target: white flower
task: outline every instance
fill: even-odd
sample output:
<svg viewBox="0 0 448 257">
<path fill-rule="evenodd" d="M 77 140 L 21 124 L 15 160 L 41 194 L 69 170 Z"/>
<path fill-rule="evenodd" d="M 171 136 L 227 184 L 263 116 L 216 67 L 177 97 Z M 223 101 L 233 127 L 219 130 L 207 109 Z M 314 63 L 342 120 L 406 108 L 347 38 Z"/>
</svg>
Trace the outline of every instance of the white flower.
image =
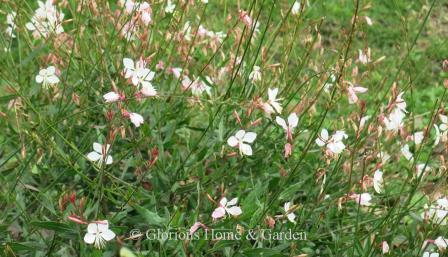
<svg viewBox="0 0 448 257">
<path fill-rule="evenodd" d="M 250 145 L 245 143 L 253 143 L 256 138 L 256 133 L 252 132 L 247 132 L 243 130 L 239 130 L 235 135 L 236 136 L 231 136 L 227 141 L 228 145 L 232 147 L 236 147 L 238 146 L 240 153 L 240 154 L 245 155 L 251 156 L 252 154 L 252 149 Z"/>
<path fill-rule="evenodd" d="M 439 127 L 440 131 L 444 132 L 448 130 L 448 117 L 444 115 L 440 114 L 439 113 L 439 117 L 442 123 Z"/>
<path fill-rule="evenodd" d="M 106 93 L 103 97 L 106 103 L 116 102 L 116 101 L 120 100 L 120 95 L 117 93 L 112 91 L 107 93 Z"/>
<path fill-rule="evenodd" d="M 399 108 L 402 112 L 407 113 L 406 109 L 407 105 L 405 101 L 402 97 L 403 97 L 404 92 L 401 92 L 397 97 L 395 101 L 395 104 L 397 108 Z"/>
<path fill-rule="evenodd" d="M 422 173 L 425 173 L 431 171 L 431 167 L 427 165 L 422 163 L 423 164 L 420 164 L 416 165 L 416 171 L 417 177 L 420 177 Z"/>
<path fill-rule="evenodd" d="M 140 125 L 144 123 L 144 119 L 143 118 L 140 114 L 136 113 L 129 113 L 129 117 L 131 121 L 135 126 L 135 127 L 139 127 Z"/>
<path fill-rule="evenodd" d="M 371 196 L 369 193 L 363 193 L 361 194 L 354 194 L 353 199 L 355 199 L 358 204 L 362 206 L 370 206 L 371 204 L 372 197 Z"/>
<path fill-rule="evenodd" d="M 348 94 L 349 104 L 353 104 L 357 102 L 358 100 L 357 94 L 355 93 L 364 93 L 368 91 L 368 89 L 363 87 L 355 86 L 350 85 L 347 90 L 348 92 Z"/>
<path fill-rule="evenodd" d="M 62 24 L 64 17 L 64 13 L 58 11 L 54 5 L 52 0 L 48 0 L 44 3 L 38 0 L 38 9 L 35 10 L 35 13 L 30 22 L 25 25 L 28 30 L 32 31 L 35 38 L 39 38 L 42 36 L 46 38 L 49 34 L 53 33 L 58 34 L 64 32 Z"/>
<path fill-rule="evenodd" d="M 448 246 L 448 239 L 441 236 L 437 237 L 434 241 L 434 244 L 438 247 L 440 251 L 445 251 Z"/>
<path fill-rule="evenodd" d="M 177 5 L 173 4 L 171 0 L 168 0 L 167 3 L 166 7 L 165 8 L 165 12 L 168 13 L 173 13 L 176 6 Z"/>
<path fill-rule="evenodd" d="M 436 137 L 434 142 L 434 146 L 438 145 L 440 141 L 441 137 L 441 134 L 439 128 L 436 124 L 433 124 L 434 127 L 436 131 Z"/>
<path fill-rule="evenodd" d="M 238 199 L 234 198 L 230 201 L 228 201 L 226 197 L 225 197 L 221 199 L 219 203 L 219 207 L 214 210 L 212 214 L 212 218 L 214 219 L 218 219 L 224 217 L 226 213 L 231 215 L 233 216 L 237 216 L 241 214 L 242 212 L 241 208 L 239 206 L 235 206 L 237 203 Z"/>
<path fill-rule="evenodd" d="M 105 145 L 107 146 L 104 146 L 100 144 L 95 142 L 94 144 L 93 142 L 93 147 L 94 151 L 93 151 L 88 154 L 87 153 L 87 157 L 90 161 L 97 162 L 99 163 L 100 166 L 105 160 L 106 165 L 112 164 L 113 163 L 113 159 L 111 155 L 108 155 L 110 149 L 110 145 L 108 144 Z"/>
<path fill-rule="evenodd" d="M 279 99 L 277 99 L 278 89 L 279 88 L 270 89 L 269 87 L 268 92 L 268 101 L 264 103 L 263 104 L 262 106 L 264 111 L 269 115 L 276 112 L 281 114 L 282 108 L 279 102 L 278 103 Z"/>
<path fill-rule="evenodd" d="M 297 15 L 300 11 L 301 5 L 299 1 L 295 1 L 292 7 L 291 11 L 292 15 Z"/>
<path fill-rule="evenodd" d="M 284 204 L 284 209 L 287 219 L 291 222 L 295 224 L 296 222 L 295 220 L 296 216 L 291 210 L 290 212 L 291 208 L 290 208 L 292 204 L 291 202 L 287 202 L 285 203 Z"/>
<path fill-rule="evenodd" d="M 370 56 L 370 48 L 368 48 L 366 52 L 363 51 L 359 49 L 358 52 L 358 58 L 359 62 L 363 63 L 361 64 L 366 64 L 370 62 L 371 61 Z"/>
<path fill-rule="evenodd" d="M 436 253 L 424 252 L 423 257 L 439 257 L 439 253 Z"/>
<path fill-rule="evenodd" d="M 48 68 L 40 70 L 38 75 L 36 75 L 35 80 L 38 84 L 43 84 L 44 88 L 47 88 L 48 85 L 51 85 L 59 83 L 60 80 L 59 79 L 55 74 L 56 71 L 54 66 L 49 66 Z"/>
<path fill-rule="evenodd" d="M 378 194 L 382 193 L 383 187 L 383 182 L 384 184 L 383 178 L 383 174 L 380 170 L 376 170 L 373 177 L 373 185 L 375 190 Z"/>
<path fill-rule="evenodd" d="M 206 76 L 205 78 L 206 82 L 201 79 L 197 78 L 189 87 L 192 92 L 193 95 L 198 97 L 202 95 L 205 91 L 208 95 L 211 95 L 211 87 L 208 86 L 207 83 L 211 84 L 213 83 L 210 77 Z"/>
<path fill-rule="evenodd" d="M 383 165 L 387 163 L 387 162 L 390 158 L 390 155 L 388 153 L 384 152 L 379 152 L 377 155 L 377 159 L 378 157 L 381 161 L 381 162 Z"/>
<path fill-rule="evenodd" d="M 416 145 L 417 145 L 421 144 L 424 138 L 424 132 L 420 132 L 422 131 L 418 132 L 415 132 L 412 137 L 412 139 Z"/>
<path fill-rule="evenodd" d="M 207 4 L 208 2 L 208 0 L 201 0 L 202 3 Z"/>
<path fill-rule="evenodd" d="M 321 132 L 320 136 L 315 140 L 316 144 L 322 147 L 326 145 L 327 149 L 330 153 L 336 154 L 340 154 L 345 148 L 345 144 L 341 141 L 344 139 L 348 138 L 348 137 L 344 131 L 336 131 L 330 138 L 327 130 L 324 127 Z"/>
<path fill-rule="evenodd" d="M 150 4 L 147 2 L 137 2 L 137 3 L 131 0 L 127 0 L 124 4 L 126 13 L 129 14 L 135 14 L 140 18 L 144 25 L 148 25 L 151 21 L 151 12 L 152 12 Z"/>
<path fill-rule="evenodd" d="M 140 91 L 143 95 L 149 97 L 158 95 L 156 90 L 152 85 L 151 83 L 146 83 L 142 84 L 142 87 Z"/>
<path fill-rule="evenodd" d="M 384 254 L 388 253 L 390 249 L 388 244 L 387 241 L 383 241 L 382 244 L 382 253 Z"/>
<path fill-rule="evenodd" d="M 359 128 L 360 129 L 364 128 L 365 124 L 370 118 L 370 116 L 364 116 L 360 119 Z"/>
<path fill-rule="evenodd" d="M 12 11 L 12 12 L 7 14 L 6 18 L 8 26 L 7 27 L 5 31 L 8 36 L 12 38 L 15 38 L 16 36 L 14 33 L 15 28 L 16 30 L 16 25 L 14 19 L 15 21 L 16 16 L 16 12 Z"/>
<path fill-rule="evenodd" d="M 438 199 L 435 203 L 430 206 L 428 210 L 424 212 L 423 217 L 426 219 L 431 219 L 434 224 L 441 225 L 445 225 L 447 224 L 448 210 L 448 199 L 445 197 Z"/>
<path fill-rule="evenodd" d="M 258 66 L 254 66 L 252 71 L 249 75 L 249 79 L 254 83 L 254 82 L 259 81 L 261 80 L 261 76 L 260 67 Z"/>
<path fill-rule="evenodd" d="M 296 113 L 292 112 L 288 117 L 288 123 L 282 118 L 279 116 L 276 117 L 276 121 L 278 125 L 279 125 L 284 129 L 286 133 L 286 137 L 291 140 L 292 140 L 292 136 L 294 128 L 297 127 L 298 123 L 298 118 L 296 114 Z"/>
<path fill-rule="evenodd" d="M 384 118 L 384 122 L 386 127 L 386 130 L 397 132 L 403 125 L 403 120 L 405 116 L 405 113 L 399 108 L 394 108 L 394 109 L 390 114 L 388 118 Z"/>
<path fill-rule="evenodd" d="M 99 249 L 103 248 L 105 246 L 106 242 L 112 240 L 116 236 L 114 232 L 113 231 L 109 229 L 109 225 L 107 220 L 102 220 L 104 221 L 99 221 L 95 223 L 90 223 L 87 228 L 87 232 L 84 237 L 84 239 L 85 243 L 90 244 L 94 244 L 95 247 Z"/>
<path fill-rule="evenodd" d="M 372 26 L 373 23 L 370 17 L 366 16 L 364 16 L 364 17 L 366 21 L 367 25 Z"/>
<path fill-rule="evenodd" d="M 156 74 L 147 68 L 145 68 L 146 64 L 147 63 L 143 60 L 136 61 L 135 65 L 133 60 L 129 58 L 124 58 L 123 61 L 124 66 L 125 78 L 127 79 L 131 78 L 132 83 L 134 86 L 145 85 L 151 85 L 150 80 L 151 82 L 155 75 Z"/>
<path fill-rule="evenodd" d="M 408 161 L 412 161 L 413 159 L 413 155 L 410 151 L 409 149 L 409 145 L 405 144 L 407 145 L 404 145 L 401 149 L 401 151 L 403 155 Z"/>
</svg>

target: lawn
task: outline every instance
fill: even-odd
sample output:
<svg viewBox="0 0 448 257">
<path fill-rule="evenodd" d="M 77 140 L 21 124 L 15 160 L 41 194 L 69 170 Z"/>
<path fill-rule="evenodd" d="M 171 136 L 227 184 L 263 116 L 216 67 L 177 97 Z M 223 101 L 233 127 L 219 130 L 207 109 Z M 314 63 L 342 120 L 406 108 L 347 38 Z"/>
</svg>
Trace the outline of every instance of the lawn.
<svg viewBox="0 0 448 257">
<path fill-rule="evenodd" d="M 448 195 L 447 187 L 448 113 L 446 109 L 448 82 L 448 3 L 438 0 L 196 0 L 119 0 L 3 0 L 0 5 L 0 237 L 0 256 L 236 256 L 414 256 L 433 257 L 444 256 L 447 247 Z"/>
</svg>

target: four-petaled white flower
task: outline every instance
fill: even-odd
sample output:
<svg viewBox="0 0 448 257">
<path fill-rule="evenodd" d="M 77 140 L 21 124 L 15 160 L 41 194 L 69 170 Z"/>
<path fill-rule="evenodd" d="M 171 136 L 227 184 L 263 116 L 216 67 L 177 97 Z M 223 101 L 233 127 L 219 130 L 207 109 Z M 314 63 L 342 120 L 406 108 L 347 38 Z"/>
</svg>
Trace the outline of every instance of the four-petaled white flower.
<svg viewBox="0 0 448 257">
<path fill-rule="evenodd" d="M 144 66 L 146 66 L 146 62 L 142 59 L 138 61 L 134 64 L 133 60 L 129 58 L 124 58 L 123 60 L 125 76 L 126 79 L 131 79 L 133 85 L 136 86 L 149 86 L 155 75 L 156 74 L 149 69 Z"/>
<path fill-rule="evenodd" d="M 103 96 L 103 97 L 106 103 L 110 103 L 115 102 L 119 100 L 120 100 L 120 95 L 117 93 L 112 91 L 107 93 Z"/>
<path fill-rule="evenodd" d="M 283 112 L 282 111 L 282 108 L 279 102 L 279 99 L 277 99 L 278 89 L 279 88 L 270 89 L 269 87 L 268 92 L 268 101 L 263 103 L 262 106 L 263 110 L 269 115 L 276 112 L 279 113 Z"/>
<path fill-rule="evenodd" d="M 94 244 L 95 247 L 99 249 L 103 248 L 105 246 L 106 242 L 112 240 L 116 236 L 114 232 L 113 231 L 109 229 L 109 225 L 107 220 L 102 220 L 104 221 L 98 221 L 94 223 L 90 223 L 87 228 L 87 232 L 84 237 L 84 239 L 85 243 L 90 244 Z"/>
<path fill-rule="evenodd" d="M 295 224 L 296 222 L 295 220 L 296 216 L 293 212 L 292 208 L 291 208 L 293 204 L 291 202 L 288 202 L 284 203 L 284 209 L 287 219 L 291 222 Z"/>
<path fill-rule="evenodd" d="M 383 178 L 383 174 L 380 170 L 376 170 L 373 177 L 373 185 L 375 190 L 378 194 L 382 193 L 383 187 L 384 186 L 383 183 L 384 183 Z"/>
<path fill-rule="evenodd" d="M 288 120 L 287 124 L 286 121 L 284 119 L 279 116 L 276 117 L 276 121 L 278 125 L 279 125 L 285 130 L 287 139 L 292 140 L 292 136 L 294 128 L 297 127 L 298 123 L 298 118 L 296 114 L 294 112 L 290 114 L 287 119 Z"/>
<path fill-rule="evenodd" d="M 340 154 L 345 148 L 345 144 L 341 141 L 344 139 L 348 138 L 347 134 L 343 131 L 336 131 L 330 138 L 328 132 L 324 127 L 321 132 L 319 137 L 315 140 L 316 144 L 322 147 L 326 145 L 326 148 L 329 153 L 334 154 Z"/>
<path fill-rule="evenodd" d="M 213 219 L 218 219 L 224 217 L 226 213 L 231 215 L 233 216 L 237 216 L 241 214 L 242 212 L 241 208 L 238 206 L 234 206 L 236 205 L 238 200 L 237 198 L 233 198 L 232 200 L 228 201 L 226 197 L 225 197 L 221 199 L 219 203 L 219 207 L 218 207 L 213 211 L 212 216 Z"/>
<path fill-rule="evenodd" d="M 140 125 L 144 123 L 144 119 L 143 118 L 140 114 L 136 113 L 129 113 L 129 117 L 131 121 L 135 126 L 135 127 L 139 127 Z"/>
<path fill-rule="evenodd" d="M 93 151 L 88 154 L 87 153 L 87 157 L 90 161 L 97 162 L 101 165 L 103 162 L 104 161 L 105 161 L 106 165 L 112 164 L 113 160 L 112 156 L 110 155 L 108 155 L 110 148 L 110 144 L 107 144 L 104 146 L 100 144 L 95 142 L 94 144 L 93 142 L 93 147 L 94 151 Z"/>
<path fill-rule="evenodd" d="M 252 150 L 251 146 L 246 143 L 253 143 L 256 138 L 256 133 L 252 132 L 247 132 L 243 130 L 239 130 L 235 135 L 236 136 L 231 136 L 227 141 L 228 145 L 232 147 L 238 147 L 240 152 L 240 154 L 245 155 L 251 156 L 252 154 Z"/>
<path fill-rule="evenodd" d="M 38 84 L 43 84 L 43 87 L 46 88 L 49 86 L 47 85 L 51 85 L 59 83 L 60 80 L 59 79 L 56 75 L 56 70 L 54 66 L 49 66 L 48 68 L 40 70 L 38 75 L 36 75 L 35 80 Z"/>
</svg>

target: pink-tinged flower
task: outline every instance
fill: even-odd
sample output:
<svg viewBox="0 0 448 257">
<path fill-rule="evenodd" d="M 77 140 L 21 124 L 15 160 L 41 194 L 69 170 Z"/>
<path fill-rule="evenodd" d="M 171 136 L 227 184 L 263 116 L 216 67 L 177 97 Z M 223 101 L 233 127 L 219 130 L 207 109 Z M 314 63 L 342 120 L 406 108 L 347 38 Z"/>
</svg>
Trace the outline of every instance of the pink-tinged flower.
<svg viewBox="0 0 448 257">
<path fill-rule="evenodd" d="M 354 194 L 350 197 L 356 201 L 356 203 L 357 203 L 362 206 L 371 206 L 372 203 L 371 202 L 372 198 L 370 194 L 368 193 L 364 193 L 360 194 Z"/>
<path fill-rule="evenodd" d="M 434 241 L 434 244 L 437 246 L 440 251 L 445 251 L 448 246 L 448 239 L 441 236 L 437 237 Z"/>
<path fill-rule="evenodd" d="M 383 241 L 382 244 L 382 252 L 383 254 L 387 254 L 388 253 L 390 249 L 388 244 L 387 241 Z"/>
<path fill-rule="evenodd" d="M 284 147 L 284 157 L 287 158 L 290 156 L 291 156 L 292 152 L 292 145 L 290 143 L 286 143 Z"/>
<path fill-rule="evenodd" d="M 227 141 L 228 145 L 232 147 L 238 147 L 241 155 L 246 155 L 251 156 L 252 154 L 252 149 L 250 145 L 249 144 L 254 142 L 256 138 L 256 133 L 252 132 L 247 132 L 243 130 L 239 130 L 235 135 L 236 136 L 231 136 Z"/>
<path fill-rule="evenodd" d="M 242 212 L 241 208 L 238 206 L 234 206 L 236 205 L 238 200 L 237 198 L 233 198 L 232 200 L 228 201 L 226 197 L 225 197 L 220 200 L 218 209 L 217 207 L 212 214 L 212 218 L 214 219 L 218 219 L 224 217 L 226 213 L 232 216 L 237 216 L 241 214 Z"/>
<path fill-rule="evenodd" d="M 345 148 L 345 144 L 341 141 L 344 139 L 348 138 L 347 134 L 343 131 L 336 131 L 330 138 L 328 132 L 324 127 L 321 132 L 320 136 L 315 140 L 316 144 L 321 147 L 326 146 L 326 150 L 331 154 L 340 154 Z"/>
<path fill-rule="evenodd" d="M 285 130 L 286 136 L 287 139 L 292 140 L 292 136 L 294 128 L 296 128 L 298 124 L 298 118 L 296 114 L 294 112 L 290 114 L 287 119 L 288 120 L 287 124 L 286 121 L 284 119 L 279 116 L 276 117 L 276 121 L 278 125 L 279 125 Z"/>
<path fill-rule="evenodd" d="M 407 113 L 406 109 L 407 105 L 405 101 L 402 97 L 403 97 L 404 92 L 401 92 L 397 97 L 395 100 L 395 106 L 401 110 L 402 112 Z"/>
<path fill-rule="evenodd" d="M 140 114 L 136 113 L 129 113 L 129 118 L 131 121 L 135 126 L 135 127 L 139 127 L 140 125 L 144 123 L 144 119 L 143 118 Z"/>
<path fill-rule="evenodd" d="M 95 142 L 94 144 L 93 142 L 93 149 L 95 150 L 86 155 L 88 159 L 93 162 L 98 162 L 100 166 L 105 160 L 105 164 L 108 165 L 113 163 L 113 159 L 111 155 L 108 154 L 110 149 L 110 144 L 107 144 L 104 146 L 100 144 Z"/>
<path fill-rule="evenodd" d="M 124 4 L 126 13 L 129 14 L 136 14 L 141 20 L 144 25 L 148 25 L 151 21 L 151 16 L 152 10 L 150 4 L 147 2 L 135 2 L 132 0 L 127 0 Z"/>
<path fill-rule="evenodd" d="M 361 62 L 363 64 L 369 64 L 367 63 L 371 62 L 370 55 L 370 48 L 368 48 L 365 52 L 359 49 L 358 52 L 358 58 L 359 62 Z"/>
<path fill-rule="evenodd" d="M 348 95 L 349 103 L 352 104 L 356 103 L 358 100 L 357 93 L 364 93 L 368 91 L 368 89 L 363 87 L 355 86 L 351 85 L 351 82 L 350 85 L 347 90 L 348 91 Z"/>
<path fill-rule="evenodd" d="M 282 108 L 279 102 L 280 99 L 277 99 L 278 89 L 279 88 L 270 89 L 269 87 L 268 92 L 268 101 L 263 103 L 262 106 L 263 110 L 269 115 L 275 113 L 275 112 L 280 113 L 282 112 Z"/>
<path fill-rule="evenodd" d="M 204 230 L 208 230 L 207 225 L 206 227 L 203 223 L 199 222 L 195 222 L 191 228 L 190 227 L 189 234 L 192 235 L 198 230 L 198 229 L 202 227 Z"/>
<path fill-rule="evenodd" d="M 111 91 L 113 92 L 109 92 L 104 95 L 103 96 L 104 99 L 106 103 L 110 103 L 115 102 L 119 100 L 120 100 L 120 95 L 118 93 Z"/>
<path fill-rule="evenodd" d="M 287 219 L 291 222 L 295 224 L 296 222 L 295 220 L 296 216 L 293 212 L 293 208 L 291 208 L 293 204 L 291 203 L 293 202 L 287 202 L 285 203 L 284 204 L 284 209 Z"/>
<path fill-rule="evenodd" d="M 447 224 L 448 212 L 448 199 L 445 197 L 441 197 L 443 198 L 440 198 L 428 208 L 429 207 L 424 208 L 426 209 L 424 213 L 423 212 L 422 217 L 426 220 L 430 219 L 434 224 L 441 225 L 445 225 Z"/>
<path fill-rule="evenodd" d="M 170 68 L 169 70 L 175 77 L 176 78 L 180 78 L 180 77 L 182 73 L 182 68 Z"/>
<path fill-rule="evenodd" d="M 87 228 L 87 232 L 84 238 L 85 243 L 90 244 L 94 244 L 95 247 L 99 249 L 103 248 L 105 246 L 106 242 L 112 240 L 116 236 L 114 232 L 113 231 L 109 229 L 109 225 L 107 220 L 102 220 L 104 221 L 99 221 L 94 223 L 90 223 Z"/>
</svg>

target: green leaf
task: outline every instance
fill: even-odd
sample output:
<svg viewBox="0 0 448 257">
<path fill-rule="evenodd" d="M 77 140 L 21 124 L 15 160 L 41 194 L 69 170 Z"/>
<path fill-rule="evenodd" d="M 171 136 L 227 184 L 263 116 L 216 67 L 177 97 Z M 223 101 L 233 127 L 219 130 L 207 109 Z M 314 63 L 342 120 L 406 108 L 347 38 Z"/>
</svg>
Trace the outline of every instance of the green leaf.
<svg viewBox="0 0 448 257">
<path fill-rule="evenodd" d="M 33 226 L 44 229 L 46 229 L 54 231 L 64 233 L 62 232 L 67 232 L 74 233 L 75 231 L 69 226 L 65 224 L 56 222 L 48 221 L 32 221 L 30 224 Z"/>
<path fill-rule="evenodd" d="M 148 210 L 148 209 L 138 206 L 134 206 L 134 207 L 139 214 L 144 218 L 146 223 L 149 225 L 155 225 L 160 226 L 166 223 L 166 219 L 161 217 L 156 213 Z"/>
</svg>

